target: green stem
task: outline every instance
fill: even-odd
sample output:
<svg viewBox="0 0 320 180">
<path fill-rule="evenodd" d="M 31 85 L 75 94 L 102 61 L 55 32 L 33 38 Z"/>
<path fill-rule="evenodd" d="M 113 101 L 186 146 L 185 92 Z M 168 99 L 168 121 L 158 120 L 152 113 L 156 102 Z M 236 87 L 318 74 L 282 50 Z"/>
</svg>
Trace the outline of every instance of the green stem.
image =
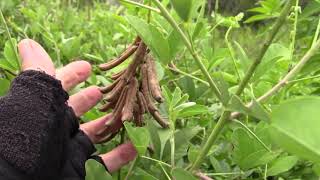
<svg viewBox="0 0 320 180">
<path fill-rule="evenodd" d="M 292 40 L 290 46 L 290 59 L 291 63 L 293 61 L 293 57 L 294 53 L 296 40 L 297 28 L 298 23 L 299 11 L 300 7 L 299 6 L 299 0 L 296 0 L 295 9 L 295 17 L 294 21 L 293 30 L 291 36 L 292 36 Z"/>
<path fill-rule="evenodd" d="M 151 161 L 153 161 L 166 166 L 171 168 L 171 165 L 156 159 L 151 158 L 146 156 L 141 156 L 141 158 L 147 159 Z"/>
<path fill-rule="evenodd" d="M 125 178 L 125 180 L 129 180 L 129 179 L 134 168 L 136 164 L 136 162 L 137 162 L 139 157 L 136 157 L 132 163 Z"/>
<path fill-rule="evenodd" d="M 171 179 L 169 175 L 166 171 L 162 165 L 163 164 L 159 164 L 161 168 L 166 176 L 168 180 L 172 180 Z"/>
<path fill-rule="evenodd" d="M 177 68 L 174 68 L 168 67 L 169 69 L 175 72 L 179 73 L 183 75 L 191 78 L 202 83 L 207 86 L 210 87 L 209 83 L 199 78 L 192 75 L 192 73 L 188 73 L 181 70 Z"/>
<path fill-rule="evenodd" d="M 202 147 L 200 152 L 195 161 L 191 167 L 191 171 L 193 171 L 197 170 L 205 158 L 207 154 L 216 140 L 217 140 L 219 135 L 223 129 L 223 128 L 228 121 L 229 115 L 230 117 L 231 112 L 227 111 L 224 111 L 220 118 L 218 122 L 209 136 L 206 142 L 203 147 Z"/>
<path fill-rule="evenodd" d="M 269 47 L 273 41 L 276 35 L 277 34 L 284 23 L 289 12 L 290 12 L 293 2 L 293 0 L 288 0 L 285 6 L 280 15 L 280 16 L 275 23 L 271 30 L 271 32 L 269 36 L 266 40 L 260 52 L 257 57 L 251 65 L 248 70 L 240 84 L 235 94 L 238 96 L 241 95 L 241 94 L 250 80 L 258 66 L 261 62 L 263 58 Z"/>
<path fill-rule="evenodd" d="M 251 129 L 245 125 L 245 124 L 238 120 L 235 120 L 233 121 L 239 124 L 245 129 L 263 146 L 267 151 L 272 152 L 270 148 L 256 135 L 252 130 L 251 132 Z"/>
<path fill-rule="evenodd" d="M 210 73 L 208 71 L 198 55 L 194 49 L 193 50 L 192 44 L 183 31 L 179 26 L 177 23 L 170 14 L 167 9 L 163 6 L 159 0 L 153 0 L 153 1 L 160 10 L 163 16 L 179 34 L 181 37 L 188 50 L 189 50 L 191 54 L 196 61 L 199 67 L 204 75 L 208 81 L 212 90 L 220 101 L 223 102 L 223 100 L 221 96 L 221 92 L 219 90 L 217 86 L 211 77 Z"/>
<path fill-rule="evenodd" d="M 6 32 L 7 36 L 8 36 L 11 47 L 14 52 L 16 60 L 16 62 L 18 66 L 19 71 L 21 70 L 21 66 L 20 62 L 19 58 L 20 59 L 15 46 L 14 45 L 9 29 L 4 16 L 2 10 L 0 9 L 1 20 L 3 25 L 4 25 Z"/>
<path fill-rule="evenodd" d="M 278 84 L 276 85 L 266 93 L 258 99 L 259 102 L 263 102 L 267 99 L 275 94 L 283 87 L 293 78 L 297 75 L 305 64 L 316 54 L 320 47 L 320 38 L 309 50 L 305 55 L 293 69 L 281 80 L 280 80 Z"/>
<path fill-rule="evenodd" d="M 236 73 L 238 77 L 238 80 L 241 81 L 240 73 L 239 72 L 237 66 L 235 57 L 233 49 L 231 43 L 230 44 L 228 37 L 229 39 L 229 35 L 232 29 L 232 27 L 230 26 L 226 33 L 225 37 L 225 41 L 227 45 L 229 52 L 233 62 L 233 64 L 235 68 Z"/>
<path fill-rule="evenodd" d="M 320 28 L 320 17 L 319 19 L 316 31 L 316 33 L 315 33 L 312 45 L 313 46 L 316 42 L 319 36 Z"/>
<path fill-rule="evenodd" d="M 320 78 L 320 75 L 316 75 L 316 76 L 307 77 L 305 78 L 297 79 L 289 81 L 287 82 L 289 83 L 292 84 L 290 83 L 295 83 L 303 81 L 310 80 L 317 78 Z"/>
<path fill-rule="evenodd" d="M 150 10 L 159 14 L 161 13 L 160 10 L 147 5 L 141 4 L 137 2 L 129 0 L 118 0 L 121 2 L 126 3 L 140 7 L 145 9 Z"/>
</svg>

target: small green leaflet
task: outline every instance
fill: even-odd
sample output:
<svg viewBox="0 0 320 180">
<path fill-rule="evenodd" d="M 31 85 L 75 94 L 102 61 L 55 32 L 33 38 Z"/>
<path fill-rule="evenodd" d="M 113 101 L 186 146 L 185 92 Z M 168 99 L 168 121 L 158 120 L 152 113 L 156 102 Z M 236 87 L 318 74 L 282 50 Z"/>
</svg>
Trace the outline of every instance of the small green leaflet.
<svg viewBox="0 0 320 180">
<path fill-rule="evenodd" d="M 129 137 L 139 154 L 140 155 L 145 155 L 145 153 L 149 144 L 150 140 L 150 135 L 148 129 L 145 127 L 133 127 L 133 125 L 131 123 L 125 122 L 124 125 L 128 134 Z"/>
</svg>

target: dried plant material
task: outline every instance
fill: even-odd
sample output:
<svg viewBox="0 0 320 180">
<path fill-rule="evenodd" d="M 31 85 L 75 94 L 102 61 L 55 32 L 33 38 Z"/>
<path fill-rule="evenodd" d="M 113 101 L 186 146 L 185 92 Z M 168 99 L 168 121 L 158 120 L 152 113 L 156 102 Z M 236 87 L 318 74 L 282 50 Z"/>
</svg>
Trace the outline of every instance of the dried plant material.
<svg viewBox="0 0 320 180">
<path fill-rule="evenodd" d="M 151 55 L 147 55 L 146 58 L 146 62 L 148 69 L 147 68 L 148 78 L 148 84 L 150 92 L 152 96 L 157 102 L 161 103 L 163 102 L 163 98 L 162 95 L 161 90 L 157 76 L 156 65 L 154 60 Z"/>
<path fill-rule="evenodd" d="M 123 107 L 122 114 L 122 121 L 129 120 L 130 120 L 134 117 L 133 116 L 134 105 L 136 101 L 136 95 L 138 88 L 138 80 L 136 78 L 132 78 L 132 80 L 130 82 L 128 90 L 127 97 L 124 108 Z"/>
</svg>

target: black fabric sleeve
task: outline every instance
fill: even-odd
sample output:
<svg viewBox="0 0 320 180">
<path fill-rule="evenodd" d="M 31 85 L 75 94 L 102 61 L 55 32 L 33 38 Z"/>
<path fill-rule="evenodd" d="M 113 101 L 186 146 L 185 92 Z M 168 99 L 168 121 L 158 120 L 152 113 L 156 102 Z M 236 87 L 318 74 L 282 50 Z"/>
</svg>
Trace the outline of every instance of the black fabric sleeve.
<svg viewBox="0 0 320 180">
<path fill-rule="evenodd" d="M 66 147 L 72 137 L 78 133 L 79 125 L 71 108 L 67 105 L 68 95 L 62 88 L 60 81 L 42 72 L 29 70 L 22 73 L 14 80 L 7 96 L 0 98 L 0 157 L 9 163 L 12 167 L 36 180 L 40 179 L 53 180 L 60 179 L 61 173 L 66 157 Z"/>
<path fill-rule="evenodd" d="M 84 180 L 86 175 L 85 168 L 85 163 L 91 156 L 96 150 L 90 139 L 88 138 L 86 134 L 85 134 L 80 130 L 76 135 L 70 142 L 67 147 L 67 157 L 62 174 L 63 180 Z"/>
</svg>

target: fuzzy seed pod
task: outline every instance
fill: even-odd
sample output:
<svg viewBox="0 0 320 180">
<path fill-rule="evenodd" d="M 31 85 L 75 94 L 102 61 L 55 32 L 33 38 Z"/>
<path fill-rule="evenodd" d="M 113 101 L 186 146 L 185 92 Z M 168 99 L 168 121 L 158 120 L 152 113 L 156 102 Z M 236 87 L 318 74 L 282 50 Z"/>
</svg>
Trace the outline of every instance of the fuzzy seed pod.
<svg viewBox="0 0 320 180">
<path fill-rule="evenodd" d="M 168 122 L 162 118 L 159 112 L 157 111 L 151 111 L 150 113 L 157 122 L 164 128 L 168 128 L 169 126 Z"/>
<path fill-rule="evenodd" d="M 126 84 L 124 79 L 121 79 L 119 83 L 117 83 L 117 85 L 113 88 L 111 92 L 108 93 L 105 99 L 109 102 L 111 102 L 115 101 L 119 98 L 121 91 Z"/>
<path fill-rule="evenodd" d="M 118 58 L 110 61 L 110 62 L 100 65 L 99 67 L 102 71 L 106 71 L 111 69 L 119 65 L 129 58 L 137 49 L 137 46 L 135 45 L 130 45 Z"/>
<path fill-rule="evenodd" d="M 106 112 L 111 109 L 115 107 L 115 102 L 109 102 L 105 104 L 99 109 L 101 112 Z"/>
<path fill-rule="evenodd" d="M 120 79 L 117 79 L 117 80 L 108 86 L 101 88 L 100 87 L 100 91 L 104 94 L 108 93 L 113 90 L 118 83 L 119 83 Z"/>
<path fill-rule="evenodd" d="M 148 54 L 145 59 L 148 69 L 147 67 L 148 79 L 148 84 L 150 92 L 152 96 L 157 102 L 161 103 L 163 102 L 163 98 L 161 92 L 161 90 L 157 76 L 156 65 L 154 60 L 151 55 Z"/>
<path fill-rule="evenodd" d="M 119 72 L 112 75 L 111 78 L 113 80 L 115 80 L 119 79 L 125 72 L 126 70 L 126 69 Z"/>
<path fill-rule="evenodd" d="M 136 96 L 138 88 L 138 80 L 136 78 L 132 78 L 129 85 L 126 101 L 122 111 L 122 121 L 131 120 L 133 116 L 134 105 L 136 101 Z"/>
</svg>

